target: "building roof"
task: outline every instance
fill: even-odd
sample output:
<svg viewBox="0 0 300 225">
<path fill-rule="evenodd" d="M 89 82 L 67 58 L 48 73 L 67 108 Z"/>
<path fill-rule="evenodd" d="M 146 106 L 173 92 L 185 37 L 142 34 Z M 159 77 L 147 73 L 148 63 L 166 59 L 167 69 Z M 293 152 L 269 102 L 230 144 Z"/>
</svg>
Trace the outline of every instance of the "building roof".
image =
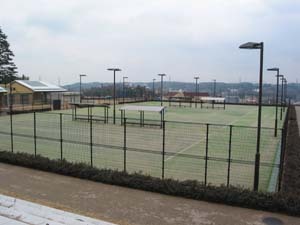
<svg viewBox="0 0 300 225">
<path fill-rule="evenodd" d="M 63 88 L 43 81 L 39 81 L 21 80 L 15 80 L 14 82 L 18 83 L 28 88 L 34 92 L 63 92 L 67 91 L 67 90 Z"/>
<path fill-rule="evenodd" d="M 1 86 L 0 89 L 0 93 L 6 93 L 7 92 L 6 89 L 2 88 Z"/>
<path fill-rule="evenodd" d="M 150 106 L 134 105 L 126 105 L 122 107 L 118 110 L 136 111 L 143 111 L 156 112 L 160 112 L 164 111 L 165 107 L 163 106 Z"/>
<path fill-rule="evenodd" d="M 169 97 L 178 98 L 192 98 L 197 96 L 202 97 L 207 97 L 210 95 L 206 92 L 197 92 L 199 93 L 194 92 L 178 91 L 176 92 L 170 92 L 166 95 Z"/>
<path fill-rule="evenodd" d="M 211 101 L 220 102 L 224 102 L 225 100 L 225 98 L 221 97 L 201 97 L 201 100 L 204 101 Z"/>
</svg>

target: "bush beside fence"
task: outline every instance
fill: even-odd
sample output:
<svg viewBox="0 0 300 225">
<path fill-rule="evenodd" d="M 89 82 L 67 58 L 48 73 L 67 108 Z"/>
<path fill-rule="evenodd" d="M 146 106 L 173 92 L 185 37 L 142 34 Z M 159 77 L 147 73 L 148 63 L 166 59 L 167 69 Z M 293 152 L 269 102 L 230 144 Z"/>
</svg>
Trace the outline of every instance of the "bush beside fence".
<svg viewBox="0 0 300 225">
<path fill-rule="evenodd" d="M 266 210 L 272 212 L 280 212 L 295 216 L 300 216 L 300 199 L 297 195 L 282 193 L 276 193 L 254 192 L 248 189 L 244 189 L 236 187 L 214 186 L 204 184 L 193 180 L 181 181 L 170 179 L 162 179 L 144 175 L 138 173 L 130 174 L 123 172 L 116 171 L 105 169 L 97 169 L 83 163 L 71 163 L 64 160 L 50 160 L 49 158 L 23 153 L 14 153 L 3 151 L 0 154 L 0 162 L 36 169 L 40 170 L 89 180 L 109 184 L 116 185 L 164 194 L 183 197 L 187 198 L 231 205 L 261 210 Z"/>
</svg>

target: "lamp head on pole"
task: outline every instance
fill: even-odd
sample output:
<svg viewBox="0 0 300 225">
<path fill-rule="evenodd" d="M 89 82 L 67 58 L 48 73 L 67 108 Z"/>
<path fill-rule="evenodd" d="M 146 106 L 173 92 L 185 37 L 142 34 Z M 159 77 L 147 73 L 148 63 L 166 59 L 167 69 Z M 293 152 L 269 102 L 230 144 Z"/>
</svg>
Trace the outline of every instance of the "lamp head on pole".
<svg viewBox="0 0 300 225">
<path fill-rule="evenodd" d="M 246 43 L 245 43 L 239 46 L 240 49 L 262 49 L 263 45 L 263 42 L 258 43 L 256 42 L 248 42 Z"/>
<path fill-rule="evenodd" d="M 111 71 L 121 71 L 121 69 L 117 68 L 109 68 L 106 70 Z"/>
<path fill-rule="evenodd" d="M 165 74 L 158 74 L 158 76 L 159 76 L 163 77 L 167 75 Z"/>
<path fill-rule="evenodd" d="M 198 80 L 199 78 L 199 76 L 195 76 L 194 79 Z"/>
<path fill-rule="evenodd" d="M 267 71 L 275 71 L 279 72 L 279 68 L 275 67 L 273 68 L 268 68 Z"/>
<path fill-rule="evenodd" d="M 81 74 L 78 76 L 83 77 L 88 76 L 85 74 Z"/>
</svg>

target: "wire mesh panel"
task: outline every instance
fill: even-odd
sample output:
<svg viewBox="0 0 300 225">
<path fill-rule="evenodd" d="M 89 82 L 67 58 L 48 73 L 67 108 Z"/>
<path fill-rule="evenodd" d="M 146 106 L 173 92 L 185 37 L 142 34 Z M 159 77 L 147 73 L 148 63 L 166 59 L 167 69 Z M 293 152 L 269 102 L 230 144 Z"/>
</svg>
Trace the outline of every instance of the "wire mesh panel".
<svg viewBox="0 0 300 225">
<path fill-rule="evenodd" d="M 11 130 L 10 121 L 10 117 L 8 116 L 0 116 L 0 128 L 1 126 L 0 133 L 0 150 L 3 151 L 11 151 L 11 141 L 10 128 Z"/>
<path fill-rule="evenodd" d="M 36 149 L 37 154 L 54 159 L 60 158 L 60 141 L 59 143 L 60 137 L 60 119 L 58 114 L 44 113 L 36 113 L 36 136 L 37 134 L 36 143 Z"/>
<path fill-rule="evenodd" d="M 174 178 L 182 180 L 187 179 L 194 179 L 202 181 L 204 177 L 204 161 L 206 137 L 206 130 L 205 125 L 198 124 L 188 123 L 166 122 L 166 135 L 165 139 L 166 147 L 165 170 L 166 177 Z"/>
<path fill-rule="evenodd" d="M 93 142 L 93 146 L 92 151 L 94 164 L 96 167 L 103 168 L 121 170 L 123 169 L 123 132 L 123 127 L 118 123 L 114 125 L 110 123 L 109 124 L 92 122 L 93 137 L 92 138 Z"/>
<path fill-rule="evenodd" d="M 32 113 L 28 113 L 30 114 L 26 114 L 22 115 L 22 114 L 13 115 L 12 123 L 13 127 L 13 134 L 14 132 L 13 138 L 13 142 L 14 152 L 23 152 L 31 154 L 34 154 L 34 138 L 33 140 L 34 134 L 34 114 Z"/>
<path fill-rule="evenodd" d="M 215 185 L 227 184 L 228 169 L 229 151 L 230 128 L 229 126 L 219 125 L 208 125 L 208 149 L 207 153 L 208 157 L 207 166 L 207 183 Z"/>
<path fill-rule="evenodd" d="M 162 136 L 164 130 L 151 127 L 145 127 L 131 126 L 126 123 L 126 147 L 127 153 L 126 157 L 127 165 L 127 172 L 142 172 L 149 175 L 161 177 L 162 159 L 161 153 L 162 151 L 163 141 Z"/>
<path fill-rule="evenodd" d="M 62 152 L 62 158 L 72 162 L 80 162 L 90 164 L 90 125 L 88 121 L 84 120 L 85 121 L 79 120 L 73 120 L 72 115 L 62 115 L 62 137 L 63 141 Z M 59 129 L 58 131 L 57 130 L 59 136 Z"/>
</svg>

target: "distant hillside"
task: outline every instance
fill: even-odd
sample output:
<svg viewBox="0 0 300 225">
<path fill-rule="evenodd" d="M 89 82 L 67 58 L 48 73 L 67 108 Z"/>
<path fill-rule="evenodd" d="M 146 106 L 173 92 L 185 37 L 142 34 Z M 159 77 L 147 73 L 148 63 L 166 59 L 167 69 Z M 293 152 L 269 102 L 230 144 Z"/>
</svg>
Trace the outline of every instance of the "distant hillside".
<svg viewBox="0 0 300 225">
<path fill-rule="evenodd" d="M 225 96 L 232 95 L 238 95 L 241 97 L 249 95 L 257 95 L 258 84 L 250 83 L 246 82 L 240 83 L 231 83 L 217 82 L 216 87 L 216 91 L 217 95 L 221 95 Z M 176 82 L 164 81 L 164 90 L 167 91 L 181 90 L 186 91 L 195 91 L 195 83 L 185 82 Z M 288 86 L 288 96 L 295 101 L 300 101 L 300 85 L 295 83 L 289 83 Z M 271 98 L 275 98 L 276 89 L 276 85 L 272 84 L 263 84 L 263 95 Z M 82 83 L 82 89 L 99 88 L 105 87 L 114 85 L 111 83 L 107 83 L 94 82 L 90 83 Z M 213 82 L 200 82 L 199 87 L 199 92 L 207 92 L 212 95 L 213 91 Z M 152 91 L 152 82 L 131 82 L 126 85 L 133 86 L 144 86 Z M 74 83 L 63 87 L 70 91 L 79 91 L 79 83 Z M 155 82 L 155 90 L 160 89 L 160 82 Z M 122 87 L 122 83 L 116 83 L 118 89 Z"/>
</svg>

